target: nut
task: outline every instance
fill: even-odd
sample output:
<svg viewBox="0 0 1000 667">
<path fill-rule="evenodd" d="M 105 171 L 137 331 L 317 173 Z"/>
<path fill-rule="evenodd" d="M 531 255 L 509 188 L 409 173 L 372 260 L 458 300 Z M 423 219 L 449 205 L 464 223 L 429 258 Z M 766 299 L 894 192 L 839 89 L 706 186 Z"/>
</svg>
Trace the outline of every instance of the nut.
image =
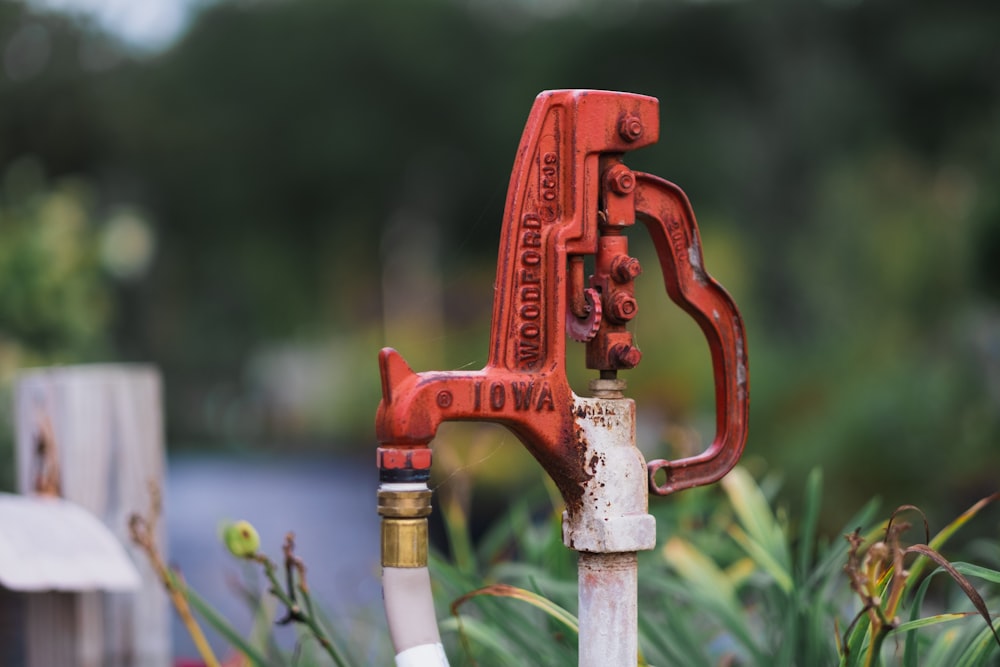
<svg viewBox="0 0 1000 667">
<path fill-rule="evenodd" d="M 633 114 L 627 114 L 621 118 L 619 124 L 618 131 L 621 138 L 628 142 L 633 142 L 639 139 L 643 133 L 643 126 L 640 118 Z"/>
<path fill-rule="evenodd" d="M 611 295 L 608 301 L 606 312 L 609 319 L 621 323 L 631 320 L 636 314 L 638 309 L 636 300 L 634 296 L 624 291 L 618 291 Z"/>
<path fill-rule="evenodd" d="M 611 268 L 612 276 L 615 281 L 619 283 L 627 283 L 640 275 L 642 271 L 641 265 L 638 259 L 625 255 L 619 255 L 612 260 Z"/>
<path fill-rule="evenodd" d="M 619 368 L 629 369 L 636 367 L 641 359 L 641 351 L 634 346 L 622 343 L 619 343 L 612 346 L 609 350 L 608 355 L 613 364 Z"/>
<path fill-rule="evenodd" d="M 619 163 L 609 168 L 606 174 L 606 182 L 608 187 L 616 194 L 624 195 L 633 191 L 635 186 L 635 179 L 634 175 L 630 169 L 624 165 Z"/>
</svg>

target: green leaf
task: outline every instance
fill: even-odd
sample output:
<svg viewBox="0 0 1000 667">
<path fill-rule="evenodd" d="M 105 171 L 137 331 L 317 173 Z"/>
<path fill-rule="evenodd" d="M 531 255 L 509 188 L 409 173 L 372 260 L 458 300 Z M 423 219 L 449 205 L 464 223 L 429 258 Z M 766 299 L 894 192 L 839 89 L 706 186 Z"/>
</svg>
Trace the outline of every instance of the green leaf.
<svg viewBox="0 0 1000 667">
<path fill-rule="evenodd" d="M 750 474 L 744 468 L 736 467 L 724 478 L 721 483 L 743 528 L 757 542 L 787 571 L 789 562 L 787 542 L 782 528 L 777 522 L 766 498 Z"/>
<path fill-rule="evenodd" d="M 812 563 L 816 532 L 821 505 L 823 482 L 823 477 L 821 469 L 815 467 L 810 473 L 806 483 L 806 487 L 804 503 L 802 526 L 799 537 L 799 561 L 798 565 L 800 576 L 804 579 Z"/>
<path fill-rule="evenodd" d="M 672 622 L 661 626 L 651 620 L 652 614 L 639 613 L 638 622 L 641 642 L 649 649 L 657 650 L 665 665 L 709 665 L 711 661 L 705 649 L 706 641 L 690 627 L 689 618 L 681 615 L 672 619 Z"/>
<path fill-rule="evenodd" d="M 956 570 L 967 576 L 971 576 L 994 583 L 1000 584 L 1000 571 L 990 569 L 969 563 L 961 562 L 953 562 L 952 564 Z"/>
<path fill-rule="evenodd" d="M 672 537 L 661 550 L 664 559 L 683 577 L 692 585 L 691 596 L 697 606 L 716 615 L 721 626 L 730 632 L 735 640 L 747 648 L 756 663 L 765 661 L 764 654 L 757 642 L 754 631 L 749 627 L 749 616 L 740 604 L 731 581 L 715 562 L 688 542 L 679 537 Z"/>
<path fill-rule="evenodd" d="M 989 611 L 983 599 L 971 582 L 937 551 L 926 545 L 917 544 L 909 547 L 904 551 L 908 553 L 917 553 L 937 563 L 952 579 L 960 588 L 976 609 L 989 628 L 998 646 L 1000 646 L 1000 638 L 993 625 Z"/>
<path fill-rule="evenodd" d="M 828 547 L 818 563 L 811 572 L 807 580 L 807 586 L 818 586 L 821 581 L 830 579 L 841 572 L 848 549 L 848 545 L 845 540 L 839 539 Z M 864 507 L 847 522 L 840 533 L 845 534 L 852 532 L 856 528 L 860 529 L 870 524 L 880 503 L 874 499 L 867 503 Z M 866 542 L 883 529 L 882 527 L 871 528 L 865 536 Z"/>
<path fill-rule="evenodd" d="M 1000 498 L 1000 491 L 981 499 L 952 521 L 933 538 L 927 546 L 936 551 L 940 551 L 943 546 L 951 536 L 978 514 L 985 507 Z M 914 581 L 919 580 L 923 571 L 929 564 L 927 559 L 920 558 L 911 566 L 909 578 Z"/>
<path fill-rule="evenodd" d="M 932 643 L 922 661 L 917 662 L 917 655 L 913 655 L 913 662 L 905 662 L 906 665 L 949 665 L 954 665 L 958 659 L 958 655 L 962 648 L 958 643 L 962 635 L 959 628 L 952 627 L 944 630 Z M 915 633 L 908 634 L 908 639 L 918 637 Z M 908 649 L 905 657 L 908 661 L 910 657 Z"/>
<path fill-rule="evenodd" d="M 995 641 L 996 636 L 992 626 L 984 629 L 976 635 L 974 639 L 963 652 L 954 667 L 982 667 L 987 657 L 996 652 L 998 645 Z"/>
<path fill-rule="evenodd" d="M 263 656 L 236 630 L 229 623 L 220 613 L 178 577 L 171 574 L 173 582 L 186 598 L 191 605 L 205 620 L 211 626 L 231 645 L 243 654 L 256 667 L 270 667 L 267 659 Z"/>
<path fill-rule="evenodd" d="M 737 543 L 741 546 L 760 568 L 770 574 L 781 590 L 787 595 L 793 593 L 794 583 L 791 575 L 767 548 L 746 534 L 737 526 L 731 526 L 729 533 Z"/>
<path fill-rule="evenodd" d="M 439 628 L 442 633 L 457 633 L 467 640 L 471 640 L 490 651 L 492 660 L 490 664 L 503 665 L 509 665 L 513 667 L 520 667 L 521 663 L 517 657 L 512 655 L 504 637 L 497 632 L 494 626 L 469 617 L 455 617 L 442 620 L 439 624 Z"/>
<path fill-rule="evenodd" d="M 679 574 L 697 587 L 700 592 L 713 598 L 725 606 L 738 607 L 735 591 L 728 577 L 713 561 L 687 541 L 676 536 L 669 539 L 661 550 L 663 557 Z"/>
<path fill-rule="evenodd" d="M 916 624 L 922 619 L 918 618 L 924 598 L 932 580 L 937 575 L 947 571 L 943 568 L 938 568 L 923 579 L 914 594 L 911 606 L 911 621 L 899 627 L 903 628 Z M 1000 572 L 972 564 L 961 562 L 953 562 L 952 567 L 965 575 L 979 578 L 995 583 L 1000 583 Z M 908 634 L 904 654 L 903 667 L 919 667 L 917 638 L 915 634 Z M 939 652 L 943 650 L 942 643 L 954 642 L 957 635 L 953 631 L 939 637 L 936 641 L 934 647 Z M 965 612 L 962 616 L 969 616 L 973 612 Z M 932 661 L 927 664 L 939 664 Z M 930 654 L 926 657 L 930 660 Z"/>
<path fill-rule="evenodd" d="M 975 612 L 956 612 L 954 613 L 945 613 L 906 622 L 901 624 L 894 629 L 893 633 L 903 634 L 922 628 L 963 619 L 975 615 Z"/>
<path fill-rule="evenodd" d="M 477 565 L 475 559 L 475 551 L 472 544 L 465 510 L 455 494 L 448 494 L 439 503 L 443 517 L 448 540 L 455 566 L 462 572 L 471 574 L 477 570 Z"/>
<path fill-rule="evenodd" d="M 452 603 L 451 610 L 453 615 L 458 616 L 458 608 L 470 599 L 479 596 L 506 597 L 525 602 L 541 610 L 576 633 L 580 632 L 577 618 L 572 614 L 541 595 L 524 589 L 504 584 L 492 584 L 463 595 Z"/>
</svg>

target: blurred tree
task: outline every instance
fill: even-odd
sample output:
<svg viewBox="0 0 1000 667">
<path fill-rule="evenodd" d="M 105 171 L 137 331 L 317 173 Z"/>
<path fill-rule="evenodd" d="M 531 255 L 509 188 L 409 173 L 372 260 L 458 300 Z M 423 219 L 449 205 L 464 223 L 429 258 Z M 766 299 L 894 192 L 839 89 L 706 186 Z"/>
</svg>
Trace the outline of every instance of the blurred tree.
<svg viewBox="0 0 1000 667">
<path fill-rule="evenodd" d="M 81 183 L 64 183 L 52 190 L 43 190 L 17 205 L 0 205 L 0 316 L 4 344 L 8 347 L 4 356 L 15 359 L 25 356 L 20 362 L 46 360 L 58 362 L 106 351 L 102 344 L 105 340 L 111 304 L 97 256 L 96 237 L 87 209 L 88 192 Z M 8 180 L 18 180 L 17 170 L 32 168 L 20 162 L 8 171 Z"/>
<path fill-rule="evenodd" d="M 289 355 L 258 353 L 267 345 L 309 344 L 295 367 L 322 373 L 317 341 L 337 340 L 328 373 L 343 378 L 336 390 L 308 381 L 295 386 L 331 404 L 304 432 L 366 437 L 378 391 L 373 352 L 382 342 L 441 352 L 448 366 L 483 364 L 494 254 L 510 164 L 530 101 L 541 89 L 577 86 L 630 90 L 661 98 L 662 142 L 629 158 L 630 164 L 675 180 L 688 192 L 703 224 L 708 267 L 734 291 L 748 321 L 754 393 L 750 454 L 760 454 L 794 477 L 821 459 L 846 494 L 865 455 L 878 463 L 861 496 L 883 483 L 893 494 L 928 493 L 926 504 L 980 482 L 975 470 L 997 465 L 1000 328 L 997 324 L 1000 149 L 1000 6 L 992 0 L 859 2 L 839 1 L 549 3 L 284 0 L 280 2 L 218 2 L 205 7 L 181 42 L 158 56 L 137 60 L 94 31 L 8 3 L 0 9 L 0 37 L 5 69 L 0 108 L 0 168 L 31 154 L 51 177 L 80 172 L 96 183 L 98 210 L 138 204 L 156 249 L 149 272 L 116 284 L 115 348 L 125 358 L 153 359 L 165 368 L 174 439 L 220 435 L 204 414 L 215 410 L 225 422 L 252 422 L 254 375 Z M 645 308 L 647 358 L 631 386 L 661 398 L 677 424 L 709 423 L 711 387 L 699 334 L 667 309 Z M 405 294 L 415 309 L 442 306 L 448 345 L 411 333 L 410 340 L 381 340 L 383 263 L 413 244 L 442 275 L 443 295 Z M 927 460 L 954 480 L 928 490 Z M 416 287 L 418 266 L 394 266 L 397 281 Z M 245 408 L 219 408 L 227 395 Z"/>
<path fill-rule="evenodd" d="M 39 165 L 30 159 L 23 159 L 10 166 L 3 175 L 3 187 L 0 196 L 0 424 L 0 489 L 13 489 L 13 431 L 11 419 L 13 381 L 17 372 L 27 367 L 107 359 L 112 306 L 110 287 L 99 264 L 98 233 L 92 218 L 92 195 L 84 182 L 64 181 L 52 187 L 44 186 Z"/>
</svg>

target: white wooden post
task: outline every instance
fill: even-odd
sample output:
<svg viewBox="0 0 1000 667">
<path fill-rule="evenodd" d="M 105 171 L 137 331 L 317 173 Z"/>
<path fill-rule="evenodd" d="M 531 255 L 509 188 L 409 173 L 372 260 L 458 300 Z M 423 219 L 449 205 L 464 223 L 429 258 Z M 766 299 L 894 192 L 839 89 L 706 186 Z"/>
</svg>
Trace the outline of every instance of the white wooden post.
<svg viewBox="0 0 1000 667">
<path fill-rule="evenodd" d="M 131 513 L 147 514 L 150 481 L 163 488 L 165 464 L 161 382 L 157 369 L 142 365 L 94 365 L 33 370 L 23 373 L 16 383 L 15 416 L 18 492 L 32 494 L 38 470 L 37 438 L 43 422 L 52 425 L 63 497 L 80 505 L 102 521 L 128 550 L 142 577 L 142 588 L 134 593 L 46 593 L 24 595 L 25 667 L 168 667 L 170 663 L 169 600 L 142 553 L 130 545 L 127 520 Z M 166 551 L 165 531 L 161 523 L 157 542 Z"/>
</svg>

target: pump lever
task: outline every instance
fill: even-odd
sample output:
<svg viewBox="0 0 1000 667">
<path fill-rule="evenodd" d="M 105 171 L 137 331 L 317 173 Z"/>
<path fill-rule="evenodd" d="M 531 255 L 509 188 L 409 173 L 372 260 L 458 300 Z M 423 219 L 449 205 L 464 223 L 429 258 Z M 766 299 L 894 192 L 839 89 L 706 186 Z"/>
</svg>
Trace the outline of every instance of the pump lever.
<svg viewBox="0 0 1000 667">
<path fill-rule="evenodd" d="M 701 454 L 673 461 L 659 459 L 648 462 L 650 490 L 661 496 L 684 489 L 717 481 L 734 466 L 742 454 L 747 434 L 749 406 L 745 329 L 737 306 L 723 287 L 705 272 L 699 232 L 690 203 L 681 189 L 668 181 L 649 174 L 636 173 L 635 215 L 646 225 L 658 254 L 667 292 L 672 300 L 695 319 L 706 337 L 711 354 L 715 384 L 716 434 L 710 446 Z M 660 484 L 655 479 L 661 470 L 666 472 L 666 481 Z"/>
</svg>

